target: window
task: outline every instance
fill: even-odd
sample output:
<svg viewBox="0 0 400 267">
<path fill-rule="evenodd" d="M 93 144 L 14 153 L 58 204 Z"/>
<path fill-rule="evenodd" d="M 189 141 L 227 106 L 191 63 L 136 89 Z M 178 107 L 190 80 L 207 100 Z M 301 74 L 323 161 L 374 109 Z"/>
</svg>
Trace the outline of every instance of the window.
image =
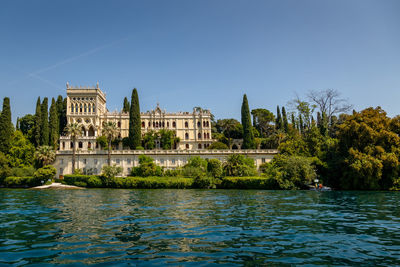
<svg viewBox="0 0 400 267">
<path fill-rule="evenodd" d="M 189 144 L 186 144 L 185 148 L 186 146 L 186 149 L 189 149 Z"/>
<path fill-rule="evenodd" d="M 202 138 L 201 133 L 198 133 L 198 139 L 201 139 Z"/>
<path fill-rule="evenodd" d="M 117 127 L 121 128 L 121 122 L 119 121 L 118 120 Z"/>
<path fill-rule="evenodd" d="M 116 159 L 116 163 L 119 164 L 120 164 L 120 159 Z"/>
<path fill-rule="evenodd" d="M 210 139 L 210 133 L 207 133 L 207 139 Z"/>
<path fill-rule="evenodd" d="M 160 164 L 164 164 L 164 159 L 161 159 L 160 162 Z"/>
<path fill-rule="evenodd" d="M 206 122 L 206 127 L 209 127 L 209 121 Z"/>
<path fill-rule="evenodd" d="M 88 149 L 91 149 L 91 142 L 88 142 Z"/>
<path fill-rule="evenodd" d="M 63 175 L 63 168 L 60 168 L 59 173 L 61 175 Z"/>
<path fill-rule="evenodd" d="M 262 158 L 262 163 L 265 163 L 266 161 L 266 159 L 264 158 Z"/>
<path fill-rule="evenodd" d="M 129 157 L 127 160 L 127 164 L 131 164 L 131 159 Z"/>
<path fill-rule="evenodd" d="M 93 104 L 92 112 L 94 113 L 95 111 L 95 104 Z"/>
<path fill-rule="evenodd" d="M 163 129 L 165 126 L 165 122 L 163 120 L 162 125 Z"/>
<path fill-rule="evenodd" d="M 202 145 L 200 144 L 198 144 L 198 148 L 201 149 L 202 149 Z"/>
<path fill-rule="evenodd" d="M 128 173 L 130 174 L 131 172 L 131 168 L 127 168 Z"/>
<path fill-rule="evenodd" d="M 63 164 L 63 159 L 60 159 L 60 164 Z"/>
<path fill-rule="evenodd" d="M 90 114 L 91 110 L 91 104 L 88 104 L 88 111 Z"/>
<path fill-rule="evenodd" d="M 197 127 L 200 127 L 201 125 L 200 121 L 197 122 Z"/>
<path fill-rule="evenodd" d="M 70 142 L 70 147 L 73 148 L 74 147 L 74 143 L 72 142 Z"/>
<path fill-rule="evenodd" d="M 185 122 L 185 128 L 188 128 L 188 122 Z"/>
<path fill-rule="evenodd" d="M 167 128 L 169 128 L 169 122 L 167 122 Z"/>
<path fill-rule="evenodd" d="M 87 160 L 85 159 L 83 159 L 83 163 L 86 164 L 87 162 Z"/>
<path fill-rule="evenodd" d="M 205 132 L 204 135 L 204 139 L 207 139 L 207 136 Z"/>
<path fill-rule="evenodd" d="M 155 125 L 156 128 L 160 127 L 159 126 L 158 122 L 156 122 Z"/>
<path fill-rule="evenodd" d="M 97 164 L 98 162 L 98 160 L 96 159 L 94 159 L 94 164 Z"/>
<path fill-rule="evenodd" d="M 96 149 L 100 148 L 99 147 L 99 145 L 97 141 L 95 147 L 96 145 Z"/>
<path fill-rule="evenodd" d="M 75 105 L 71 104 L 71 111 L 73 114 L 74 110 L 74 106 Z"/>
<path fill-rule="evenodd" d="M 65 142 L 62 142 L 62 149 L 65 149 Z"/>
<path fill-rule="evenodd" d="M 75 104 L 75 111 L 77 114 L 78 110 L 78 104 Z"/>
<path fill-rule="evenodd" d="M 175 120 L 172 124 L 173 127 L 176 128 L 176 123 Z"/>
<path fill-rule="evenodd" d="M 85 103 L 84 107 L 84 111 L 86 114 L 87 110 L 87 105 Z"/>
<path fill-rule="evenodd" d="M 175 165 L 175 159 L 172 159 L 171 162 L 172 165 Z"/>
<path fill-rule="evenodd" d="M 142 128 L 146 127 L 145 126 L 145 122 L 143 120 L 141 126 L 142 124 Z"/>
<path fill-rule="evenodd" d="M 185 139 L 188 140 L 189 138 L 189 134 L 187 133 L 185 133 Z"/>
<path fill-rule="evenodd" d="M 151 123 L 149 121 L 148 123 L 148 127 L 151 127 Z"/>
<path fill-rule="evenodd" d="M 81 142 L 79 142 L 78 146 L 79 148 L 83 148 L 83 143 Z"/>
</svg>

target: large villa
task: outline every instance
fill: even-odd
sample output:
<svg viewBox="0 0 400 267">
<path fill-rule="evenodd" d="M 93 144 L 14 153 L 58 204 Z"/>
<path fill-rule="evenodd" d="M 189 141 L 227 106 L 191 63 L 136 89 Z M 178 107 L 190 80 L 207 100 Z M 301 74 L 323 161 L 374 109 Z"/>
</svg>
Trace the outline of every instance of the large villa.
<svg viewBox="0 0 400 267">
<path fill-rule="evenodd" d="M 133 167 L 138 165 L 138 157 L 143 154 L 151 156 L 157 164 L 169 169 L 173 169 L 184 165 L 190 157 L 195 155 L 205 158 L 217 158 L 223 161 L 231 154 L 244 154 L 254 159 L 257 166 L 272 159 L 277 152 L 276 150 L 211 150 L 207 149 L 214 141 L 211 135 L 211 111 L 195 107 L 192 112 L 182 112 L 170 113 L 162 110 L 158 103 L 155 109 L 147 112 L 141 112 L 141 123 L 142 135 L 149 131 L 157 131 L 163 129 L 173 130 L 181 141 L 171 150 L 160 150 L 160 143 L 156 140 L 156 150 L 131 150 L 124 147 L 121 142 L 117 148 L 113 150 L 111 155 L 112 163 L 123 167 L 123 175 L 128 175 Z M 78 123 L 82 125 L 82 135 L 76 142 L 77 147 L 76 168 L 83 169 L 86 174 L 100 174 L 102 165 L 107 164 L 107 151 L 103 150 L 95 140 L 101 135 L 103 122 L 111 121 L 115 123 L 119 130 L 119 138 L 128 137 L 129 123 L 129 114 L 125 112 L 109 112 L 106 107 L 106 96 L 99 87 L 98 83 L 93 87 L 74 87 L 67 84 L 67 123 Z M 71 161 L 73 144 L 69 136 L 60 136 L 60 148 L 57 154 L 55 165 L 57 169 L 58 175 L 72 173 L 72 165 Z"/>
</svg>

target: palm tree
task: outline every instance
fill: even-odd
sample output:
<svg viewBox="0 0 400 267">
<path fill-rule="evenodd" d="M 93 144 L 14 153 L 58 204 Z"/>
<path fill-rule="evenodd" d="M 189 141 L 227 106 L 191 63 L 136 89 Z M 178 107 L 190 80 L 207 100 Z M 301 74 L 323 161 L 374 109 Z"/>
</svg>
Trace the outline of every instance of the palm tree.
<svg viewBox="0 0 400 267">
<path fill-rule="evenodd" d="M 56 155 L 56 153 L 51 146 L 48 146 L 44 145 L 46 146 L 41 146 L 37 148 L 34 155 L 35 159 L 41 161 L 44 167 L 45 166 L 50 164 L 55 161 Z"/>
<path fill-rule="evenodd" d="M 106 136 L 108 143 L 108 166 L 112 165 L 111 164 L 111 152 L 112 148 L 111 144 L 112 142 L 115 138 L 118 135 L 119 131 L 115 123 L 116 122 L 112 122 L 108 121 L 110 122 L 104 122 L 103 125 L 102 131 L 102 135 Z"/>
<path fill-rule="evenodd" d="M 73 148 L 72 167 L 72 172 L 76 171 L 75 170 L 75 165 L 76 147 L 76 139 L 82 135 L 82 125 L 77 123 L 72 123 L 68 125 L 67 125 L 65 129 L 65 133 L 66 132 L 69 137 L 70 135 L 71 140 L 73 144 Z"/>
</svg>

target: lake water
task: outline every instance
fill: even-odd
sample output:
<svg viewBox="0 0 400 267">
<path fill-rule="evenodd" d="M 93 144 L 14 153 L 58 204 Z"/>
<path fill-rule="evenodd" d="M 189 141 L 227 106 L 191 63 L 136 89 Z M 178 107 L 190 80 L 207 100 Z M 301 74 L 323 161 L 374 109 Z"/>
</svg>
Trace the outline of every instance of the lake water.
<svg viewBox="0 0 400 267">
<path fill-rule="evenodd" d="M 254 265 L 269 265 L 273 266 L 289 264 L 326 265 L 400 265 L 400 192 L 324 192 L 290 191 L 228 190 L 124 190 L 112 189 L 58 190 L 0 189 L 0 264 L 12 264 L 16 265 L 35 264 L 39 266 L 58 264 L 72 265 L 76 264 L 153 265 Z"/>
</svg>

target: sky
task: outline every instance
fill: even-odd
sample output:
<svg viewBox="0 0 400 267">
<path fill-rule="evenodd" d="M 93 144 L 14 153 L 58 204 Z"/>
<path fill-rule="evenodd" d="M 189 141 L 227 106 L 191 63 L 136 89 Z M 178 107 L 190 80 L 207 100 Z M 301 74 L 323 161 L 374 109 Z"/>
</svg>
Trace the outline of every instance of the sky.
<svg viewBox="0 0 400 267">
<path fill-rule="evenodd" d="M 3 0 L 0 4 L 0 98 L 10 97 L 13 119 L 35 111 L 37 97 L 56 97 L 60 94 L 66 97 L 66 82 L 71 85 L 94 86 L 98 81 L 101 89 L 107 94 L 107 106 L 110 111 L 121 110 L 124 96 L 130 97 L 133 88 L 138 88 L 141 112 L 154 109 L 157 103 L 169 112 L 190 111 L 196 106 L 211 110 L 217 119 L 226 118 L 239 118 L 243 94 L 247 94 L 250 109 L 265 108 L 275 112 L 277 105 L 285 105 L 297 95 L 304 99 L 310 90 L 336 89 L 358 110 L 373 106 L 381 106 L 391 117 L 400 113 L 400 1 L 396 0 L 271 0 L 224 0 L 98 1 L 37 1 Z"/>
</svg>

